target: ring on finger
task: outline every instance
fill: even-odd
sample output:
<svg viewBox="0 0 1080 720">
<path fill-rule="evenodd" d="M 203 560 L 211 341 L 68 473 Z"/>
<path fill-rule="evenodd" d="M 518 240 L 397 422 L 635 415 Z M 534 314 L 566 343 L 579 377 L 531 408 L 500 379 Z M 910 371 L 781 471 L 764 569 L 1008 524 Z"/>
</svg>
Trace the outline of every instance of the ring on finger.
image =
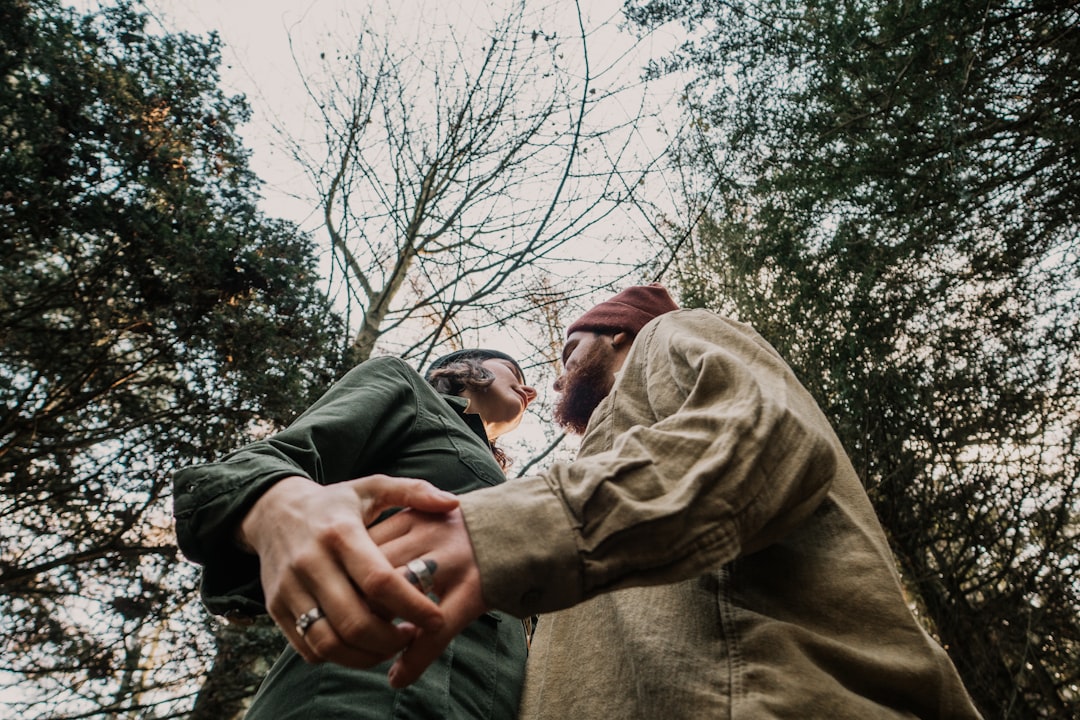
<svg viewBox="0 0 1080 720">
<path fill-rule="evenodd" d="M 434 580 L 433 576 L 437 568 L 437 564 L 434 560 L 428 559 L 415 559 L 406 564 L 406 579 L 411 583 L 419 588 L 423 593 L 427 594 L 431 592 L 434 586 Z"/>
<path fill-rule="evenodd" d="M 316 622 L 326 616 L 320 607 L 316 606 L 311 609 L 303 613 L 297 617 L 295 625 L 298 634 L 303 637 L 311 626 Z"/>
</svg>

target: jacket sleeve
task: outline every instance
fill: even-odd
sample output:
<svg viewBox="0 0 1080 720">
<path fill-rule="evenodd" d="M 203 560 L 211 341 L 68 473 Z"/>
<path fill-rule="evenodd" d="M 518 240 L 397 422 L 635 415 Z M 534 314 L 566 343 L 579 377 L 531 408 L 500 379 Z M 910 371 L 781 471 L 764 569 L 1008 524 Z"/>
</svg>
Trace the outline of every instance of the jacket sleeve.
<svg viewBox="0 0 1080 720">
<path fill-rule="evenodd" d="M 410 384 L 409 367 L 397 358 L 382 358 L 365 362 L 350 371 L 286 429 L 266 439 L 249 445 L 216 462 L 184 468 L 174 474 L 174 512 L 178 545 L 188 558 L 204 566 L 201 591 L 206 607 L 216 613 L 237 612 L 250 615 L 265 612 L 257 556 L 241 549 L 234 540 L 237 527 L 254 503 L 274 482 L 292 475 L 304 476 L 326 485 L 362 475 L 374 464 L 373 455 L 407 434 L 416 417 L 416 399 Z"/>
<path fill-rule="evenodd" d="M 462 507 L 480 568 L 485 599 L 494 606 L 518 615 L 562 609 L 602 592 L 628 586 L 666 583 L 687 579 L 775 542 L 808 517 L 827 494 L 840 450 L 833 433 L 814 402 L 773 349 L 746 327 L 703 311 L 680 311 L 656 319 L 639 334 L 611 395 L 594 414 L 576 461 L 552 466 L 545 474 L 462 497 Z"/>
</svg>

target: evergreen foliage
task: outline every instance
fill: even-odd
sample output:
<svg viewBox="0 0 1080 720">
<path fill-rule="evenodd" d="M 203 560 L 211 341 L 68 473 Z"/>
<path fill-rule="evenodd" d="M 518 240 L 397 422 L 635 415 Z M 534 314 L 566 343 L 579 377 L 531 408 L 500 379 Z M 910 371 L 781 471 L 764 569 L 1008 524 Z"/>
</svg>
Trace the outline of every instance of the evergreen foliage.
<svg viewBox="0 0 1080 720">
<path fill-rule="evenodd" d="M 320 292 L 311 242 L 292 225 L 264 217 L 256 207 L 258 186 L 236 133 L 250 112 L 243 98 L 226 96 L 218 87 L 218 40 L 157 32 L 131 2 L 83 15 L 52 0 L 6 0 L 0 4 L 0 453 L 0 641 L 5 662 L 0 687 L 18 716 L 165 716 L 186 704 L 207 655 L 191 570 L 177 555 L 171 531 L 170 474 L 175 467 L 213 458 L 288 421 L 340 372 L 344 331 Z"/>
<path fill-rule="evenodd" d="M 631 16 L 645 27 L 677 20 L 691 38 L 653 72 L 684 71 L 693 79 L 686 89 L 687 143 L 683 161 L 702 171 L 708 216 L 686 247 L 676 272 L 690 302 L 722 308 L 757 326 L 788 357 L 835 423 L 875 502 L 921 616 L 945 644 L 987 718 L 1071 717 L 1080 711 L 1080 597 L 1078 425 L 1080 172 L 1080 5 L 1062 2 L 857 1 L 840 3 L 656 1 L 632 3 Z"/>
</svg>

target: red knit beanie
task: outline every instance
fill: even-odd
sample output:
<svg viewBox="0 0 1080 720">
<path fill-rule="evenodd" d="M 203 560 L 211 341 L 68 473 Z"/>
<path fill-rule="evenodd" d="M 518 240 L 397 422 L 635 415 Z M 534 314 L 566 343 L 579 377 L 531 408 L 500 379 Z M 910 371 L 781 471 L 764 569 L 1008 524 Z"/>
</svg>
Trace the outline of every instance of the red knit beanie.
<svg viewBox="0 0 1080 720">
<path fill-rule="evenodd" d="M 658 283 L 652 283 L 648 285 L 630 287 L 617 294 L 610 299 L 595 306 L 570 325 L 566 332 L 567 336 L 577 331 L 601 332 L 606 331 L 628 331 L 636 335 L 644 325 L 659 315 L 679 309 L 664 287 Z"/>
</svg>

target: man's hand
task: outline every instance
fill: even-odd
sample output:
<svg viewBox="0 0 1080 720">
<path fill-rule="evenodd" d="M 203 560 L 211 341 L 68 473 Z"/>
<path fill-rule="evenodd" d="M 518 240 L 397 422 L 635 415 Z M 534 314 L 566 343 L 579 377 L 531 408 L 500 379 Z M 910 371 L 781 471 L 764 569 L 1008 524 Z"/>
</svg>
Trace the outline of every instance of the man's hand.
<svg viewBox="0 0 1080 720">
<path fill-rule="evenodd" d="M 453 637 L 489 609 L 482 597 L 479 571 L 470 539 L 460 509 L 437 515 L 413 510 L 400 512 L 371 529 L 371 536 L 388 559 L 405 576 L 415 577 L 416 573 L 406 567 L 412 560 L 423 560 L 430 570 L 431 591 L 438 596 L 445 623 L 440 627 L 423 627 L 390 669 L 389 678 L 391 686 L 401 689 L 418 679 L 425 669 L 440 656 Z"/>
<path fill-rule="evenodd" d="M 457 507 L 457 498 L 421 480 L 376 475 L 326 486 L 296 475 L 278 481 L 259 499 L 241 523 L 237 540 L 259 555 L 262 583 L 269 613 L 301 656 L 310 663 L 328 661 L 363 669 L 388 659 L 408 645 L 419 632 L 440 633 L 444 625 L 443 614 L 434 602 L 415 589 L 378 549 L 366 529 L 384 510 L 395 507 L 411 507 L 430 512 L 445 512 Z M 296 625 L 303 615 L 315 618 L 304 630 Z M 395 625 L 394 617 L 407 621 Z"/>
</svg>

